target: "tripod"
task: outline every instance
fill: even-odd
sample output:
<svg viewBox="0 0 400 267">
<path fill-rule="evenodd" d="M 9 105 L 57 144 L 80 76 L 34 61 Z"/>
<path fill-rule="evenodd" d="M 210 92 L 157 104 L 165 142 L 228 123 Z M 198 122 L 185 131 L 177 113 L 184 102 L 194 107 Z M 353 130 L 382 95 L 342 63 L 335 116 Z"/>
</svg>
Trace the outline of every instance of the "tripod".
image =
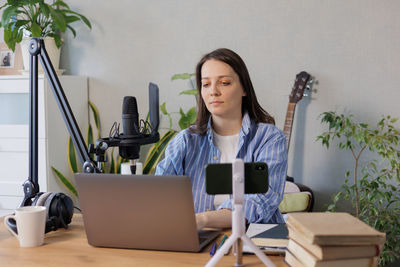
<svg viewBox="0 0 400 267">
<path fill-rule="evenodd" d="M 273 263 L 251 240 L 245 233 L 245 221 L 243 213 L 244 195 L 244 163 L 242 159 L 235 159 L 232 164 L 232 191 L 233 195 L 232 228 L 232 233 L 231 235 L 217 252 L 209 261 L 205 266 L 207 267 L 211 267 L 215 266 L 218 262 L 234 243 L 237 242 L 238 246 L 241 246 L 241 241 L 249 247 L 251 251 L 255 253 L 260 260 L 267 266 L 272 267 L 276 267 Z M 241 247 L 237 247 L 237 261 L 235 266 L 240 266 L 242 253 Z"/>
</svg>

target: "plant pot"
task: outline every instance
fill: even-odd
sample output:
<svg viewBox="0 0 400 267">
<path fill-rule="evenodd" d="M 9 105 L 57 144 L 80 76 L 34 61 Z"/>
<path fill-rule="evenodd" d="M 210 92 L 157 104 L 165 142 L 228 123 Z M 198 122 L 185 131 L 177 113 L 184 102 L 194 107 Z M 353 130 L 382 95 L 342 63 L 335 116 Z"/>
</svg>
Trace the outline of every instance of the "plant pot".
<svg viewBox="0 0 400 267">
<path fill-rule="evenodd" d="M 45 37 L 44 40 L 45 47 L 51 61 L 56 72 L 60 72 L 59 68 L 60 54 L 60 49 L 58 48 L 57 47 L 55 43 L 54 38 L 50 37 Z M 28 49 L 28 45 L 31 38 L 24 38 L 21 42 L 22 55 L 24 68 L 23 73 L 29 73 L 29 62 L 30 54 Z M 39 71 L 38 69 L 39 74 L 43 74 L 44 72 L 41 65 L 39 60 L 38 64 L 39 66 Z"/>
</svg>

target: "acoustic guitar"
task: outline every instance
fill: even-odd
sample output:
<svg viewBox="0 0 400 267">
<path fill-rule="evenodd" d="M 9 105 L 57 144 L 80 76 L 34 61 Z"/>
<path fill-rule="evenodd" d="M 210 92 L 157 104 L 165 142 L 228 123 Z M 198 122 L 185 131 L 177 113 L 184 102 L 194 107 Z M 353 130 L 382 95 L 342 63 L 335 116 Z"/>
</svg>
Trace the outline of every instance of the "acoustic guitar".
<svg viewBox="0 0 400 267">
<path fill-rule="evenodd" d="M 286 136 L 287 146 L 287 150 L 289 150 L 290 141 L 292 129 L 295 110 L 297 104 L 304 96 L 308 96 L 313 82 L 312 76 L 306 72 L 302 71 L 296 75 L 295 83 L 294 84 L 290 95 L 289 100 L 284 127 L 283 131 Z"/>
<path fill-rule="evenodd" d="M 302 71 L 296 75 L 296 78 L 290 95 L 289 100 L 284 127 L 283 131 L 286 136 L 287 150 L 289 150 L 291 136 L 294 116 L 297 103 L 305 96 L 309 96 L 312 87 L 313 79 L 311 75 L 304 71 Z M 311 189 L 304 185 L 295 183 L 300 191 L 306 191 L 311 193 L 311 201 L 308 208 L 308 211 L 312 211 L 314 203 L 314 195 Z M 294 178 L 287 175 L 287 181 L 294 183 Z"/>
</svg>

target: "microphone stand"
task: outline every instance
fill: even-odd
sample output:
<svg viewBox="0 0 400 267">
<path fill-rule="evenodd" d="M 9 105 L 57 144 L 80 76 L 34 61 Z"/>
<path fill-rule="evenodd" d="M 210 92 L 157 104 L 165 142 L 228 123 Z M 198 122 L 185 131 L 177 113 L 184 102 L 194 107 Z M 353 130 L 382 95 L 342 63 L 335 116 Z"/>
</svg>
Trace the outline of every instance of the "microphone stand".
<svg viewBox="0 0 400 267">
<path fill-rule="evenodd" d="M 78 156 L 83 164 L 83 172 L 88 173 L 100 173 L 101 171 L 90 157 L 87 147 L 81 133 L 59 80 L 45 48 L 43 39 L 39 38 L 32 38 L 28 47 L 30 55 L 29 85 L 30 103 L 29 134 L 29 173 L 28 180 L 24 182 L 23 186 L 24 192 L 24 198 L 20 206 L 27 206 L 32 204 L 32 199 L 39 192 L 38 173 L 38 57 L 49 83 L 68 130 L 76 149 Z"/>
<path fill-rule="evenodd" d="M 139 150 L 140 145 L 148 144 L 157 142 L 159 139 L 158 127 L 159 123 L 159 90 L 157 84 L 149 83 L 149 91 L 150 121 L 151 133 L 141 133 L 136 136 L 126 136 L 122 134 L 116 137 L 102 138 L 96 141 L 95 145 L 92 144 L 87 147 L 60 82 L 48 55 L 42 38 L 32 38 L 28 46 L 30 57 L 29 85 L 30 103 L 29 134 L 29 176 L 27 181 L 23 183 L 24 198 L 20 206 L 28 206 L 32 204 L 32 199 L 39 193 L 38 172 L 38 57 L 42 66 L 51 88 L 58 106 L 75 147 L 79 158 L 83 165 L 83 173 L 101 173 L 101 163 L 106 161 L 105 152 L 107 148 L 117 146 L 123 149 L 130 148 L 134 151 L 134 159 L 139 158 Z M 95 154 L 96 161 L 92 160 L 89 154 Z"/>
</svg>

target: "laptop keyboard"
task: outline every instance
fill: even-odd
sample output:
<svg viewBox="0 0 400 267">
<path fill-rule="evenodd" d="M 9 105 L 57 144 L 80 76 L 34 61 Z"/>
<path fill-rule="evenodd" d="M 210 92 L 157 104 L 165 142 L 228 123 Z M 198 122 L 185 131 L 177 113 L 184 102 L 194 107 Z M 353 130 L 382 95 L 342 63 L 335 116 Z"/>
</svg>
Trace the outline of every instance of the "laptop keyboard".
<svg viewBox="0 0 400 267">
<path fill-rule="evenodd" d="M 199 244 L 201 244 L 207 240 L 207 238 L 205 237 L 203 237 L 199 235 Z"/>
<path fill-rule="evenodd" d="M 217 238 L 220 232 L 221 231 L 205 230 L 200 230 L 198 233 L 200 247 L 202 247 L 209 243 L 216 238 Z"/>
</svg>

